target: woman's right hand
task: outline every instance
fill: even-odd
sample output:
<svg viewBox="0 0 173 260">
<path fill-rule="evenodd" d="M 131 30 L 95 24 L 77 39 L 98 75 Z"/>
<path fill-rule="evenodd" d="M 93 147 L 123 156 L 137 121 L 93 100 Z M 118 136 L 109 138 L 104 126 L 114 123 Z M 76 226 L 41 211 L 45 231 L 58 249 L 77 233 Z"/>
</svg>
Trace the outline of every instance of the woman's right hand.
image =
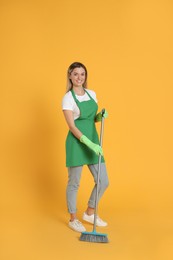
<svg viewBox="0 0 173 260">
<path fill-rule="evenodd" d="M 101 146 L 97 144 L 94 143 L 90 140 L 84 135 L 83 134 L 80 138 L 80 142 L 81 142 L 83 143 L 96 153 L 98 155 L 102 155 L 103 157 L 103 151 Z"/>
<path fill-rule="evenodd" d="M 102 155 L 103 157 L 103 150 L 101 146 L 97 144 L 92 143 L 94 144 L 93 151 L 98 155 Z"/>
</svg>

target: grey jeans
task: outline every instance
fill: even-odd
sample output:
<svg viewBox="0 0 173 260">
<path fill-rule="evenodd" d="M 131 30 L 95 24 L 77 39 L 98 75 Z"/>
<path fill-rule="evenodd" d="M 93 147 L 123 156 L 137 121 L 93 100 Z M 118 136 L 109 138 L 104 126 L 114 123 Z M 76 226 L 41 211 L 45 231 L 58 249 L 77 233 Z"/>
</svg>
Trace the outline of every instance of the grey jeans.
<svg viewBox="0 0 173 260">
<path fill-rule="evenodd" d="M 81 174 L 83 166 L 78 166 L 76 167 L 69 167 L 68 170 L 68 182 L 66 191 L 66 195 L 68 211 L 70 213 L 76 213 L 77 209 L 76 207 L 77 199 L 77 194 L 80 182 L 81 176 Z M 98 198 L 98 202 L 108 186 L 109 184 L 107 172 L 105 163 L 101 163 L 101 167 L 99 185 Z M 96 187 L 97 179 L 98 168 L 98 164 L 91 164 L 93 165 L 88 165 L 88 167 L 90 171 L 93 176 L 95 184 L 90 196 L 88 203 L 88 207 L 95 208 Z"/>
</svg>

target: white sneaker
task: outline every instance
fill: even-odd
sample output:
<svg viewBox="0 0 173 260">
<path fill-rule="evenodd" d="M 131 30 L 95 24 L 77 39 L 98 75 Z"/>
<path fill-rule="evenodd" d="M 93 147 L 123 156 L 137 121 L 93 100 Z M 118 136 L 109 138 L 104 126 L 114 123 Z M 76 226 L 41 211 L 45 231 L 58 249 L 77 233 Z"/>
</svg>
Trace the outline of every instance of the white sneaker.
<svg viewBox="0 0 173 260">
<path fill-rule="evenodd" d="M 83 232 L 87 230 L 85 228 L 79 220 L 76 219 L 72 221 L 69 221 L 68 226 L 69 224 L 69 227 L 78 232 Z"/>
<path fill-rule="evenodd" d="M 94 214 L 90 215 L 89 215 L 84 212 L 83 216 L 83 220 L 87 221 L 88 222 L 93 224 L 94 222 Z M 96 223 L 97 226 L 101 226 L 104 227 L 108 225 L 107 222 L 103 221 L 99 216 L 97 216 Z"/>
</svg>

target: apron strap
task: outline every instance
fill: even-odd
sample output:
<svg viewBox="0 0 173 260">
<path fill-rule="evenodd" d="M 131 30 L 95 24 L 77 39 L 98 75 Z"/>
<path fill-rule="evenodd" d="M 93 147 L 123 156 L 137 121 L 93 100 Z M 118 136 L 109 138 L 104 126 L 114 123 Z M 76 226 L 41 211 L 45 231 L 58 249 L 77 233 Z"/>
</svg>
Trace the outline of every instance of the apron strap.
<svg viewBox="0 0 173 260">
<path fill-rule="evenodd" d="M 70 90 L 75 101 L 77 104 L 79 102 L 76 97 L 74 92 L 72 88 L 71 90 Z"/>
<path fill-rule="evenodd" d="M 84 90 L 90 98 L 92 100 L 94 100 L 85 88 Z"/>
</svg>

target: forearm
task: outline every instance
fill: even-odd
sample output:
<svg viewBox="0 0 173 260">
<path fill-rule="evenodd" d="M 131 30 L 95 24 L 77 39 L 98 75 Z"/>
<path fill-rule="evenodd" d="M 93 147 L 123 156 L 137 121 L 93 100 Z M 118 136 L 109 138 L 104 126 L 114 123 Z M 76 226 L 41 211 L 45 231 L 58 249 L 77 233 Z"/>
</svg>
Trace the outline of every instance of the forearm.
<svg viewBox="0 0 173 260">
<path fill-rule="evenodd" d="M 69 126 L 69 129 L 76 138 L 80 140 L 80 139 L 83 134 L 74 124 L 73 126 Z"/>
<path fill-rule="evenodd" d="M 64 115 L 68 126 L 70 131 L 71 131 L 74 136 L 78 139 L 80 139 L 80 138 L 82 135 L 81 131 L 77 128 L 74 122 L 73 113 L 71 110 L 64 110 L 63 113 L 64 111 Z"/>
</svg>

